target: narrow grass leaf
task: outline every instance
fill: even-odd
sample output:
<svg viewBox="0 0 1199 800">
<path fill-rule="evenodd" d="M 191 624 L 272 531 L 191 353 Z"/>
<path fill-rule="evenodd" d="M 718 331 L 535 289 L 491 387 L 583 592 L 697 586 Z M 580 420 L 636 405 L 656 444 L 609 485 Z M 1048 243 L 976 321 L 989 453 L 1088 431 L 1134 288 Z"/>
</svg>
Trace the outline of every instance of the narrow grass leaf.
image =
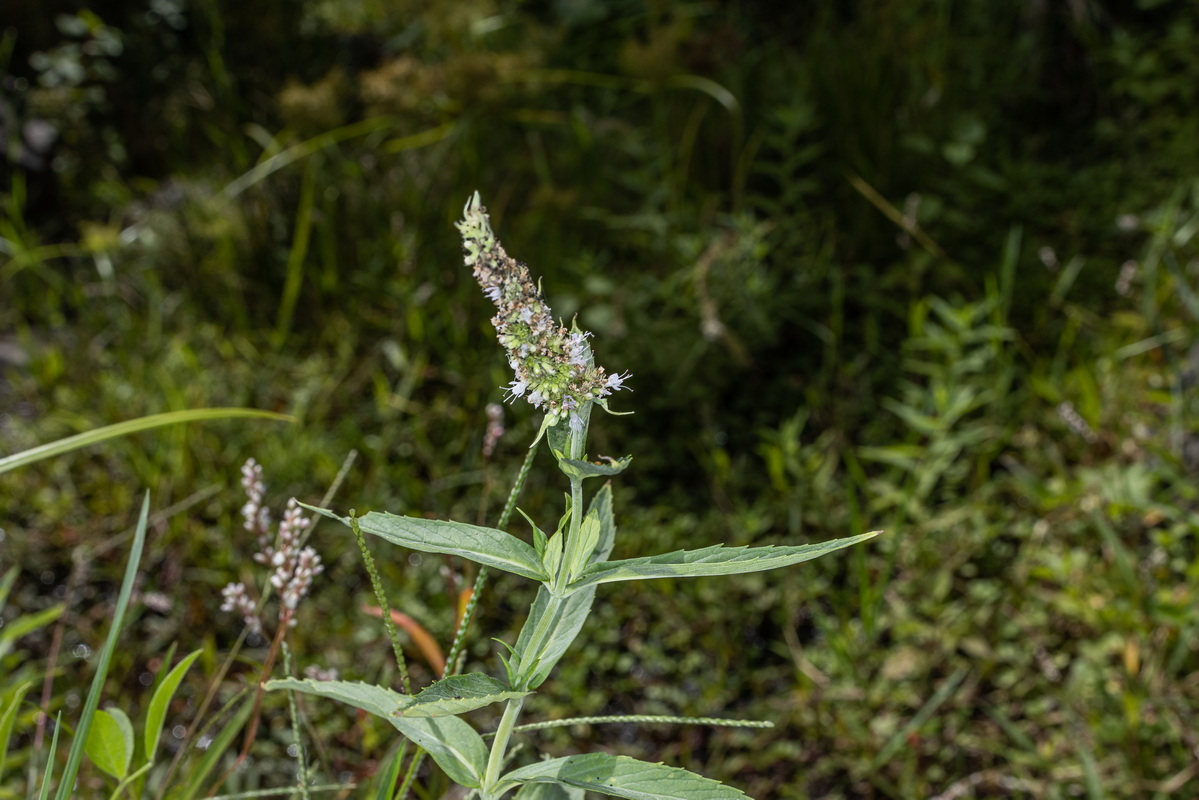
<svg viewBox="0 0 1199 800">
<path fill-rule="evenodd" d="M 179 685 L 190 667 L 203 650 L 196 650 L 187 656 L 168 673 L 155 690 L 148 708 L 144 732 L 144 752 L 147 763 L 153 761 L 164 724 L 168 707 Z"/>
<path fill-rule="evenodd" d="M 117 780 L 125 778 L 132 760 L 134 739 L 133 727 L 127 715 L 120 709 L 115 708 L 107 710 L 97 710 L 86 740 L 85 751 L 90 760 L 104 773 Z"/>
<path fill-rule="evenodd" d="M 422 552 L 459 556 L 487 566 L 535 580 L 543 581 L 550 580 L 535 549 L 517 537 L 500 530 L 456 522 L 399 516 L 384 512 L 371 512 L 357 519 L 361 530 L 397 545 Z M 312 511 L 338 519 L 348 526 L 350 519 L 338 517 L 327 510 L 301 504 Z"/>
<path fill-rule="evenodd" d="M 377 777 L 378 781 L 373 800 L 391 800 L 394 791 L 399 778 L 407 748 L 406 744 L 399 746 L 388 760 L 385 769 L 380 771 Z"/>
<path fill-rule="evenodd" d="M 4 608 L 19 571 L 19 567 L 14 564 L 4 575 L 0 582 L 0 611 Z"/>
<path fill-rule="evenodd" d="M 162 426 L 191 422 L 233 418 L 257 418 L 293 422 L 295 418 L 287 415 L 253 409 L 239 408 L 206 408 L 162 413 L 126 421 L 95 429 L 0 458 L 0 474 L 48 458 L 59 455 L 106 440 Z"/>
<path fill-rule="evenodd" d="M 918 711 L 911 720 L 895 732 L 875 757 L 871 764 L 871 769 L 877 769 L 891 759 L 908 740 L 911 734 L 917 731 L 936 712 L 939 707 L 954 695 L 969 671 L 966 667 L 957 669 Z"/>
<path fill-rule="evenodd" d="M 186 782 L 179 790 L 168 795 L 173 800 L 193 800 L 204 788 L 210 775 L 214 772 L 231 747 L 234 739 L 245 727 L 255 707 L 255 698 L 253 693 L 247 693 L 246 697 L 239 709 L 217 736 L 213 738 L 195 770 L 188 774 Z"/>
<path fill-rule="evenodd" d="M 526 696 L 531 692 L 514 691 L 506 684 L 482 673 L 470 673 L 461 675 L 453 675 L 434 683 L 413 697 L 409 703 L 395 713 L 406 718 L 427 718 L 457 715 L 495 703 Z"/>
<path fill-rule="evenodd" d="M 0 629 L 0 659 L 8 654 L 16 640 L 57 620 L 65 609 L 65 605 L 59 604 L 34 613 L 18 617 Z"/>
<path fill-rule="evenodd" d="M 717 545 L 692 551 L 679 551 L 646 557 L 596 563 L 589 566 L 569 588 L 574 591 L 588 586 L 619 581 L 644 580 L 672 577 L 695 577 L 740 574 L 774 569 L 804 562 L 867 540 L 882 532 L 876 531 L 852 537 L 799 546 L 732 547 Z"/>
<path fill-rule="evenodd" d="M 48 800 L 52 781 L 53 767 L 55 760 L 59 736 L 62 729 L 61 720 L 61 711 L 56 716 L 54 727 L 54 732 L 48 753 L 46 763 L 43 774 L 41 787 L 38 796 L 40 800 Z"/>
<path fill-rule="evenodd" d="M 32 682 L 25 682 L 17 688 L 12 700 L 0 716 L 0 785 L 2 785 L 10 738 L 20 706 L 27 692 L 33 686 Z"/>
<path fill-rule="evenodd" d="M 66 800 L 71 794 L 83 757 L 93 718 L 96 712 L 102 690 L 130 600 L 145 542 L 149 511 L 150 497 L 148 491 L 144 497 L 129 558 L 117 602 L 113 612 L 112 622 L 107 640 L 99 656 L 97 669 L 87 696 L 79 723 L 76 728 L 65 769 L 56 794 L 57 800 Z"/>
<path fill-rule="evenodd" d="M 507 774 L 501 781 L 501 788 L 530 783 L 553 783 L 631 800 L 739 800 L 747 796 L 739 790 L 682 769 L 603 753 L 594 753 L 548 760 L 517 769 Z"/>
</svg>

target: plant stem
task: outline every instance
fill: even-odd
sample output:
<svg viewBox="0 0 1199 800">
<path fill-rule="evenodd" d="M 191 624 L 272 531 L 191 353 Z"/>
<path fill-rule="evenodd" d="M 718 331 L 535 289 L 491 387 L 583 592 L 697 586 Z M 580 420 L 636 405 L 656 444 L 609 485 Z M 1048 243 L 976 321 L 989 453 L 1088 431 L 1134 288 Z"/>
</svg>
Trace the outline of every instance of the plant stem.
<svg viewBox="0 0 1199 800">
<path fill-rule="evenodd" d="M 482 793 L 484 800 L 494 800 L 494 788 L 499 781 L 508 743 L 524 703 L 524 697 L 508 700 L 493 741 L 483 782 Z"/>
</svg>

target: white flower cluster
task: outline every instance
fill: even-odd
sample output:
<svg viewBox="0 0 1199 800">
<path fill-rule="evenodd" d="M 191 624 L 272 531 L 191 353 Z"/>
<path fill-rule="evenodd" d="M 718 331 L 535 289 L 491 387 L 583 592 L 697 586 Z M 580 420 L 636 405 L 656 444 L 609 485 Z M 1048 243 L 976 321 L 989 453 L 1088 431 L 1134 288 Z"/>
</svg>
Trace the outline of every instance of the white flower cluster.
<svg viewBox="0 0 1199 800">
<path fill-rule="evenodd" d="M 226 585 L 222 590 L 223 602 L 220 609 L 225 612 L 236 612 L 242 614 L 245 625 L 251 632 L 260 635 L 264 632 L 255 604 L 249 595 L 244 583 L 239 582 Z"/>
<path fill-rule="evenodd" d="M 576 330 L 571 331 L 554 322 L 549 309 L 529 274 L 527 266 L 509 257 L 492 232 L 487 214 L 476 193 L 466 205 L 463 220 L 457 226 L 462 236 L 466 262 L 486 295 L 499 309 L 492 320 L 501 344 L 506 350 L 516 378 L 506 388 L 510 397 L 525 397 L 534 407 L 547 411 L 549 425 L 568 417 L 573 430 L 583 427 L 579 412 L 587 402 L 601 402 L 614 391 L 624 388 L 628 374 L 608 374 L 594 363 L 587 340 L 592 334 Z"/>
<path fill-rule="evenodd" d="M 295 626 L 295 610 L 310 590 L 313 578 L 324 570 L 321 558 L 311 546 L 301 547 L 303 533 L 312 523 L 304 517 L 295 498 L 290 499 L 275 537 L 270 536 L 270 512 L 263 504 L 266 486 L 262 478 L 262 467 L 251 457 L 242 468 L 242 485 L 247 495 L 247 501 L 242 510 L 246 530 L 257 534 L 258 551 L 253 555 L 254 561 L 272 567 L 269 582 L 280 594 L 279 620 L 281 625 Z M 248 627 L 255 633 L 262 633 L 262 626 L 244 583 L 234 583 L 225 587 L 222 592 L 224 599 L 221 610 L 241 612 Z"/>
</svg>

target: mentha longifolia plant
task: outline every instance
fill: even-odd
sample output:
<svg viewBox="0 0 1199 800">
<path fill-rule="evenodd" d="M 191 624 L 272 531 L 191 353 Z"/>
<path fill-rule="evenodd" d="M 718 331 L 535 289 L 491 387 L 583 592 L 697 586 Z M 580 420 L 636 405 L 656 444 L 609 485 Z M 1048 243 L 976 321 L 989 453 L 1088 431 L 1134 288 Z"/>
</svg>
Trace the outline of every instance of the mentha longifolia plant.
<svg viewBox="0 0 1199 800">
<path fill-rule="evenodd" d="M 386 720 L 431 757 L 449 778 L 469 790 L 467 797 L 498 800 L 514 791 L 520 800 L 582 800 L 586 790 L 617 797 L 721 800 L 746 797 L 741 791 L 682 769 L 604 753 L 580 754 L 511 766 L 510 744 L 526 699 L 544 682 L 575 639 L 590 612 L 600 585 L 625 581 L 738 574 L 773 569 L 806 561 L 869 539 L 877 532 L 810 545 L 750 547 L 713 546 L 630 559 L 610 560 L 616 540 L 611 483 L 606 481 L 585 503 L 584 484 L 590 478 L 611 478 L 626 469 L 632 457 L 592 461 L 585 454 L 592 408 L 607 409 L 608 398 L 623 387 L 628 374 L 609 373 L 595 364 L 588 333 L 556 324 L 526 266 L 509 257 L 492 230 L 477 192 L 467 203 L 460 224 L 466 263 L 498 311 L 492 321 L 515 374 L 507 389 L 510 398 L 523 398 L 546 414 L 496 528 L 373 512 L 360 517 L 311 508 L 350 527 L 359 538 L 365 533 L 406 549 L 467 558 L 480 564 L 478 589 L 490 568 L 501 570 L 541 584 L 515 644 L 498 654 L 503 672 L 451 674 L 416 693 L 357 682 L 286 679 L 268 682 L 269 690 L 291 690 L 341 701 Z M 530 519 L 533 532 L 531 543 L 505 531 L 534 451 L 543 438 L 571 487 L 564 516 L 548 535 Z M 489 741 L 460 715 L 494 704 L 503 707 Z M 469 608 L 447 662 L 447 672 L 453 672 L 470 614 Z M 539 723 L 534 728 L 576 722 L 569 719 Z M 701 720 L 711 724 L 730 724 L 721 720 Z"/>
</svg>

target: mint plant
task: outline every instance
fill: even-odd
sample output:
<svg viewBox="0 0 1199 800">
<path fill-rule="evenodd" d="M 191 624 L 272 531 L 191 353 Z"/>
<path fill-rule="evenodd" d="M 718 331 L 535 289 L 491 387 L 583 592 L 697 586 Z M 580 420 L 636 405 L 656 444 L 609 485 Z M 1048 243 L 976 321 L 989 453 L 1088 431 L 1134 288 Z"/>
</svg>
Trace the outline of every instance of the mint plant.
<svg viewBox="0 0 1199 800">
<path fill-rule="evenodd" d="M 502 678 L 482 673 L 450 674 L 415 694 L 358 682 L 285 679 L 268 682 L 267 689 L 296 691 L 341 701 L 381 717 L 427 753 L 448 776 L 480 800 L 499 800 L 515 790 L 517 799 L 582 798 L 585 790 L 625 798 L 698 798 L 716 800 L 746 797 L 741 791 L 682 769 L 599 752 L 554 758 L 512 768 L 510 744 L 526 700 L 544 682 L 580 632 L 601 585 L 625 581 L 740 574 L 793 565 L 869 539 L 877 532 L 810 545 L 749 547 L 712 546 L 629 559 L 610 560 L 616 539 L 611 482 L 605 482 L 585 503 L 584 484 L 590 478 L 611 478 L 628 468 L 632 457 L 588 459 L 586 444 L 593 408 L 608 410 L 608 396 L 626 386 L 627 373 L 610 373 L 595 364 L 588 333 L 556 323 L 525 266 L 508 256 L 494 234 L 477 192 L 467 203 L 460 224 L 466 260 L 487 297 L 498 306 L 493 322 L 516 377 L 506 388 L 510 398 L 523 398 L 546 414 L 497 528 L 373 512 L 360 516 L 307 507 L 349 526 L 360 540 L 364 533 L 415 551 L 463 557 L 481 565 L 478 587 L 489 569 L 505 571 L 541 584 L 515 645 L 504 645 Z M 570 486 L 564 515 L 549 534 L 526 517 L 533 531 L 531 544 L 505 530 L 535 447 L 544 439 Z M 504 707 L 489 743 L 461 715 L 496 703 Z M 454 671 L 460 640 L 453 646 L 446 672 Z M 470 618 L 459 627 L 459 640 Z"/>
</svg>

